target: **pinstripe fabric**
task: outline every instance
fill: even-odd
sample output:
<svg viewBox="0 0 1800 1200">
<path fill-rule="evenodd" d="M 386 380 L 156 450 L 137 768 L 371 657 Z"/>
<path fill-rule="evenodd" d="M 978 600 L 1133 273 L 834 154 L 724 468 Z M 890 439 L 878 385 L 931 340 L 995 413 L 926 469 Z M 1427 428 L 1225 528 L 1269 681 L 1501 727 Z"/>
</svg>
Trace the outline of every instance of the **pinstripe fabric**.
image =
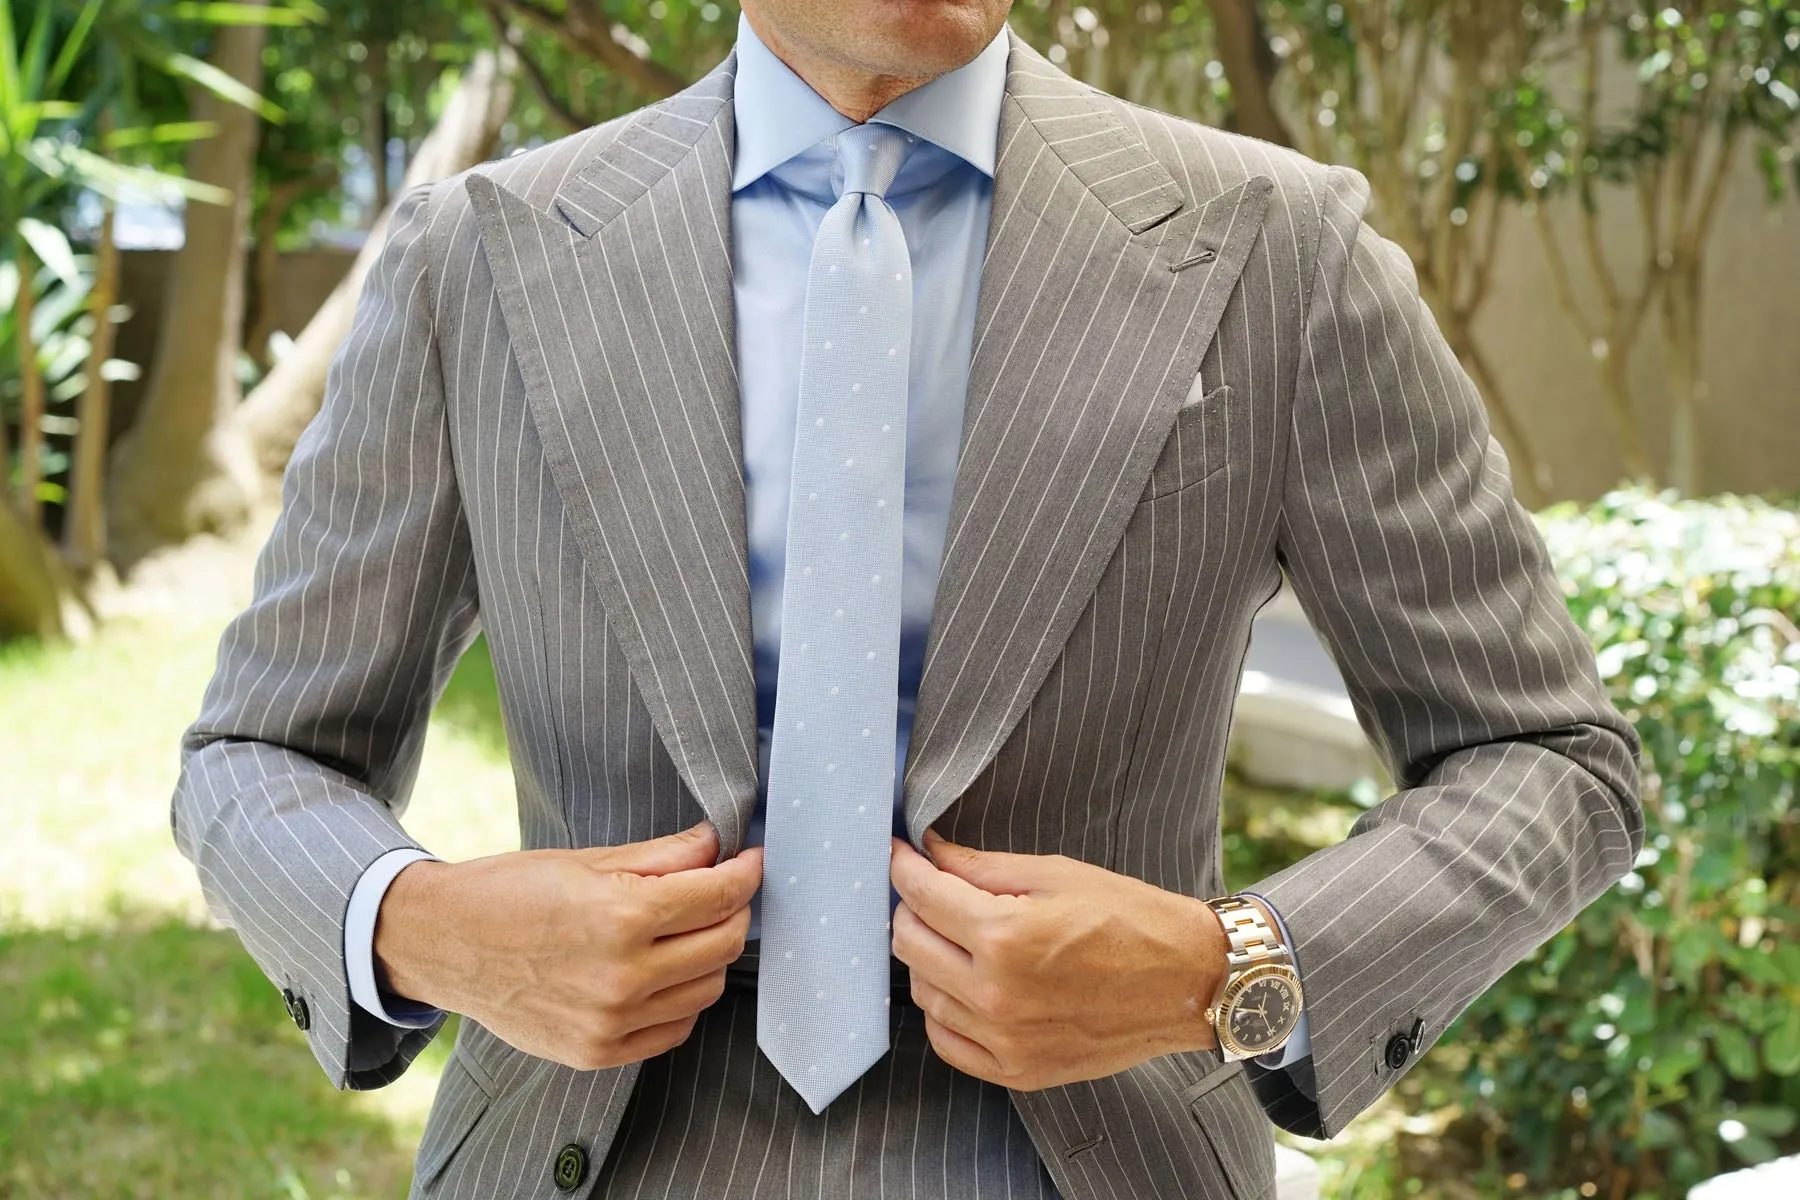
<svg viewBox="0 0 1800 1200">
<path fill-rule="evenodd" d="M 1264 1197 L 1273 1187 L 1269 1125 L 1332 1136 L 1403 1074 L 1382 1061 L 1388 1037 L 1422 1023 L 1421 1051 L 1484 988 L 1627 870 L 1642 841 L 1634 733 L 1606 700 L 1472 389 L 1421 303 L 1406 257 L 1363 224 L 1369 190 L 1356 173 L 1125 104 L 1070 80 L 1014 38 L 957 485 L 902 797 L 914 845 L 927 825 L 975 847 L 1076 857 L 1196 897 L 1222 892 L 1218 807 L 1227 726 L 1252 618 L 1287 573 L 1345 675 L 1358 715 L 1403 789 L 1362 816 L 1348 839 L 1254 885 L 1289 924 L 1311 1012 L 1316 1104 L 1275 1074 L 1201 1050 L 1157 1057 L 1113 1076 L 1008 1096 L 1057 1192 L 1066 1197 Z M 709 816 L 734 855 L 755 802 L 755 729 L 728 249 L 732 59 L 685 93 L 628 117 L 405 195 L 315 420 L 283 480 L 284 514 L 258 564 L 255 601 L 227 630 L 201 713 L 185 737 L 173 828 L 218 910 L 272 980 L 308 998 L 314 1054 L 338 1086 L 375 1087 L 399 1075 L 433 1034 L 376 1023 L 350 1004 L 340 951 L 344 900 L 364 865 L 411 840 L 397 822 L 415 777 L 426 712 L 479 623 L 494 653 L 526 847 L 613 844 L 661 836 Z M 582 1073 L 522 1055 L 465 1020 L 421 1146 L 416 1195 L 551 1197 L 550 1160 L 565 1142 L 589 1149 L 591 1192 L 646 1065 Z M 884 1118 L 922 1140 L 961 1101 L 930 1087 Z M 777 1192 L 817 1177 L 790 1162 L 760 1184 Z M 890 1155 L 947 1143 L 889 1142 Z"/>
</svg>

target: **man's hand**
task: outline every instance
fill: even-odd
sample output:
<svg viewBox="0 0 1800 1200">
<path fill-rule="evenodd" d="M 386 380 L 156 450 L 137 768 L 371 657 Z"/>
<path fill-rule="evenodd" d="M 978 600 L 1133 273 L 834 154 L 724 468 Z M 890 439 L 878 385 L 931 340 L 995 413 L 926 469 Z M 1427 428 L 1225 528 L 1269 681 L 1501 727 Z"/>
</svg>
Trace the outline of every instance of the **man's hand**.
<svg viewBox="0 0 1800 1200">
<path fill-rule="evenodd" d="M 647 1059 L 685 1041 L 701 1013 L 723 994 L 726 965 L 742 954 L 750 920 L 749 901 L 761 882 L 763 849 L 757 845 L 714 867 L 718 832 L 706 822 L 663 838 L 611 847 L 510 852 L 456 864 L 422 861 L 402 869 L 384 895 L 375 928 L 374 957 L 389 989 L 409 999 L 470 1016 L 517 1049 L 584 1071 Z"/>
<path fill-rule="evenodd" d="M 947 841 L 926 830 L 927 859 L 902 838 L 893 837 L 892 880 L 901 898 L 892 923 L 892 952 L 909 967 L 913 1000 L 924 1010 L 929 1040 L 941 1058 L 961 1072 L 1026 1091 L 1109 1075 L 1160 1054 L 1215 1046 L 1216 1038 L 1203 1013 L 1225 971 L 1226 938 L 1218 920 L 1201 900 L 1061 855 L 1040 856 L 977 850 Z"/>
</svg>

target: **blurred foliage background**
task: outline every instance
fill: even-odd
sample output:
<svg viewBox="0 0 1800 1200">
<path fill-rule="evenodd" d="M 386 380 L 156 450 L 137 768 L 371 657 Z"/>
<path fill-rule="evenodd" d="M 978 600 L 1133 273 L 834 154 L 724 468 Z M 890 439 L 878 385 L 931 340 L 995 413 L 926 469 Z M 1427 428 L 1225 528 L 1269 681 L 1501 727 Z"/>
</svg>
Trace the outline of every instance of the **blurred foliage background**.
<svg viewBox="0 0 1800 1200">
<path fill-rule="evenodd" d="M 404 189 L 611 117 L 680 89 L 730 50 L 737 6 L 707 0 L 2 0 L 0 16 L 0 1196 L 400 1196 L 447 1038 L 389 1089 L 335 1094 L 233 935 L 210 922 L 166 826 L 180 732 L 197 709 L 223 623 L 242 605 L 292 441 L 317 409 L 329 363 L 394 198 Z M 1330 1197 L 1672 1197 L 1719 1171 L 1800 1151 L 1800 833 L 1794 813 L 1800 742 L 1800 460 L 1759 496 L 1718 490 L 1734 463 L 1800 427 L 1800 383 L 1752 399 L 1748 426 L 1721 425 L 1719 340 L 1721 247 L 1746 236 L 1731 196 L 1750 178 L 1768 222 L 1751 243 L 1792 254 L 1800 160 L 1800 6 L 1767 0 L 1094 0 L 1017 0 L 1012 27 L 1070 73 L 1124 97 L 1354 166 L 1371 180 L 1377 226 L 1409 253 L 1439 325 L 1482 390 L 1524 503 L 1538 513 L 1576 619 L 1593 639 L 1604 676 L 1645 739 L 1648 845 L 1635 871 L 1478 1001 L 1385 1101 L 1335 1144 L 1313 1145 Z M 506 745 L 484 644 L 477 642 L 439 701 L 410 828 L 441 855 L 464 858 L 517 845 Z M 1272 791 L 1228 778 L 1227 879 L 1245 884 L 1343 836 L 1379 785 L 1323 794 Z M 1579 408 L 1549 418 L 1493 335 L 1496 297 L 1526 249 L 1544 268 L 1531 298 L 1578 339 Z M 302 259 L 330 270 L 297 319 L 290 305 Z M 1570 429 L 1584 429 L 1580 453 L 1615 489 L 1571 481 Z M 1731 348 L 1751 361 L 1792 353 L 1786 340 Z M 1792 315 L 1800 281 L 1755 302 Z"/>
</svg>

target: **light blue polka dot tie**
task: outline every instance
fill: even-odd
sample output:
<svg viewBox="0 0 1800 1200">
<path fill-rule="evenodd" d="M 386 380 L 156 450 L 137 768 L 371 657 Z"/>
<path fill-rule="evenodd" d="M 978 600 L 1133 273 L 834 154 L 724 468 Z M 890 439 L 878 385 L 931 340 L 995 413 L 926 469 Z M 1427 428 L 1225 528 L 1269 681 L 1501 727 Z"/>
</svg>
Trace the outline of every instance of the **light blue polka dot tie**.
<svg viewBox="0 0 1800 1200">
<path fill-rule="evenodd" d="M 902 530 L 912 289 L 910 258 L 898 218 L 883 197 L 911 146 L 911 137 L 891 127 L 864 123 L 836 138 L 843 182 L 815 237 L 808 275 L 789 503 L 776 698 L 766 795 L 757 1020 L 757 1044 L 815 1112 L 820 1113 L 888 1050 L 890 831 L 892 823 L 901 602 Z"/>
</svg>

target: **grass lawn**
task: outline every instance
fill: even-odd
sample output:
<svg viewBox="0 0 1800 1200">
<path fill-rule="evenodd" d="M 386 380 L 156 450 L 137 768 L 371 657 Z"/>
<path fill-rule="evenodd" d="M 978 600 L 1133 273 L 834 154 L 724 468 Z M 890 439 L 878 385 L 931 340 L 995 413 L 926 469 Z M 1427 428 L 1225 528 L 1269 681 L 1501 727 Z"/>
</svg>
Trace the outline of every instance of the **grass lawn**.
<svg viewBox="0 0 1800 1200">
<path fill-rule="evenodd" d="M 90 643 L 66 647 L 0 646 L 0 1197 L 278 1197 L 287 1200 L 401 1196 L 454 1026 L 393 1086 L 367 1093 L 336 1093 L 282 1008 L 280 998 L 230 932 L 209 921 L 194 871 L 170 839 L 168 804 L 177 775 L 179 736 L 198 710 L 224 624 L 248 596 L 246 573 L 197 598 L 109 621 Z M 434 851 L 454 860 L 517 847 L 512 783 L 484 640 L 462 662 L 434 717 L 407 827 Z"/>
</svg>

